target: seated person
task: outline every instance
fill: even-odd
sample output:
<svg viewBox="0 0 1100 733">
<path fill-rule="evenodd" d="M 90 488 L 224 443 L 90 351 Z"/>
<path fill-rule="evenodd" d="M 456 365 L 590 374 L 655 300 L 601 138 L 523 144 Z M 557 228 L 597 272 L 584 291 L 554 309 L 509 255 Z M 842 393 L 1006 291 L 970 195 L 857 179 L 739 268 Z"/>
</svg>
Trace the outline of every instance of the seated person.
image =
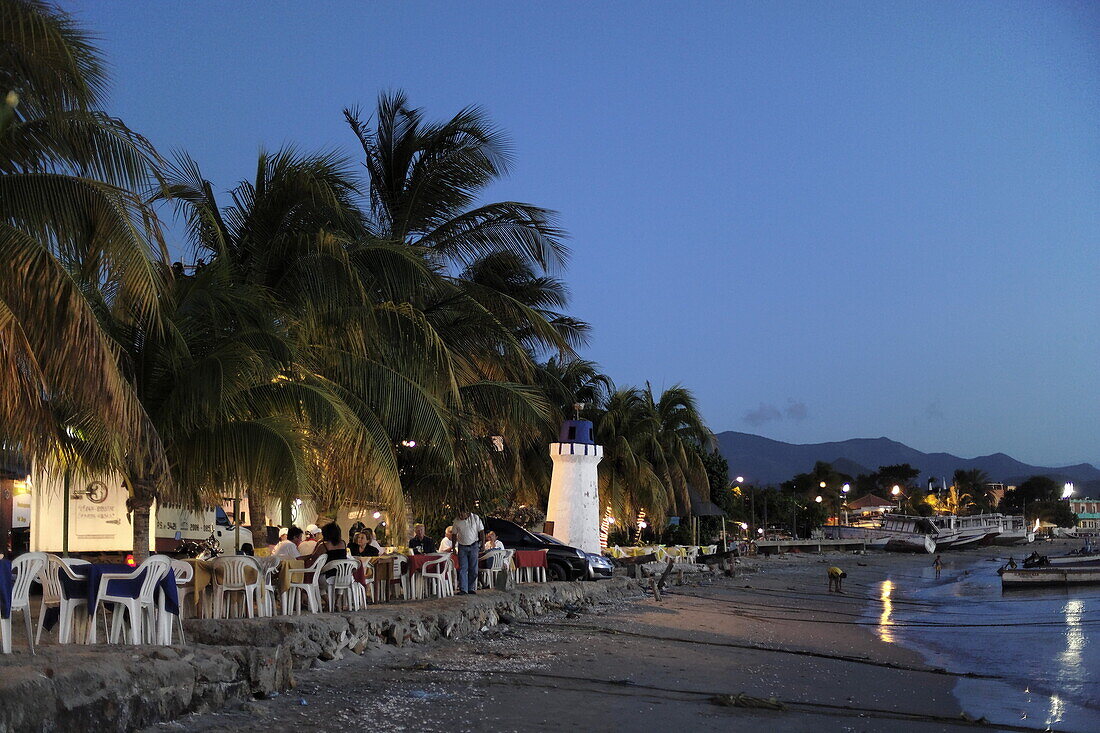
<svg viewBox="0 0 1100 733">
<path fill-rule="evenodd" d="M 348 559 L 348 553 L 347 546 L 342 540 L 340 527 L 334 522 L 330 522 L 321 530 L 322 540 L 317 543 L 307 563 L 315 561 L 318 557 L 325 556 L 327 562 L 339 559 Z M 335 569 L 325 574 L 335 574 Z"/>
<path fill-rule="evenodd" d="M 378 549 L 368 541 L 366 532 L 362 531 L 355 534 L 352 543 L 349 547 L 352 556 L 357 557 L 371 557 L 380 555 Z"/>
<path fill-rule="evenodd" d="M 437 545 L 434 540 L 426 536 L 425 531 L 425 525 L 418 523 L 414 525 L 414 536 L 409 540 L 408 545 L 413 554 L 429 554 L 435 551 Z"/>
<path fill-rule="evenodd" d="M 504 544 L 497 538 L 496 532 L 490 530 L 486 535 L 486 537 L 483 548 L 483 551 L 498 550 L 505 550 Z"/>
<path fill-rule="evenodd" d="M 309 524 L 305 530 L 304 539 L 298 546 L 299 557 L 306 558 L 312 556 L 315 549 L 321 536 L 321 529 L 315 524 Z"/>
<path fill-rule="evenodd" d="M 272 556 L 280 557 L 288 559 L 295 559 L 299 557 L 299 546 L 302 541 L 303 531 L 300 527 L 291 526 L 286 533 L 285 538 L 280 540 L 275 546 L 271 552 Z"/>
<path fill-rule="evenodd" d="M 453 531 L 453 526 L 448 526 L 445 531 L 445 536 L 441 541 L 436 552 L 443 553 L 455 552 L 454 536 Z"/>
</svg>

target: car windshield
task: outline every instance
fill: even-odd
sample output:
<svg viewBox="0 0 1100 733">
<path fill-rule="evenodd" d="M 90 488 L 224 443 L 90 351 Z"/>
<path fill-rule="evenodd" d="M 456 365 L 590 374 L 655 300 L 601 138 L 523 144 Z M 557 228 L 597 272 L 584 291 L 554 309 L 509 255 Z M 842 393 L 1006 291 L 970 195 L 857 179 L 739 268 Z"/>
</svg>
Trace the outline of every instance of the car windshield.
<svg viewBox="0 0 1100 733">
<path fill-rule="evenodd" d="M 560 545 L 564 545 L 564 543 L 550 535 L 536 531 L 535 535 L 539 538 L 550 543 Z"/>
</svg>

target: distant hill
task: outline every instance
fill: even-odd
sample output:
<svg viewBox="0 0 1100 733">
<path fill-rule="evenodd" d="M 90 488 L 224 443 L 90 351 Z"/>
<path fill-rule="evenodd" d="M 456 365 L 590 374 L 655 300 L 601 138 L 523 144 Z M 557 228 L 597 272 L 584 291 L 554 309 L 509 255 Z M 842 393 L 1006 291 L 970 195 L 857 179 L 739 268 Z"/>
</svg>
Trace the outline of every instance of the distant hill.
<svg viewBox="0 0 1100 733">
<path fill-rule="evenodd" d="M 1016 485 L 1032 475 L 1046 475 L 1059 482 L 1072 481 L 1085 491 L 1100 486 L 1100 469 L 1088 464 L 1059 467 L 1045 467 L 1028 465 L 1002 453 L 967 459 L 944 453 L 925 453 L 885 437 L 813 444 L 791 444 L 741 432 L 729 431 L 717 434 L 719 450 L 729 463 L 731 476 L 742 475 L 748 481 L 759 484 L 777 484 L 810 470 L 818 460 L 832 463 L 837 470 L 850 475 L 874 472 L 879 466 L 908 463 L 921 471 L 920 482 L 924 483 L 930 477 L 950 479 L 956 469 L 979 469 L 985 471 L 993 481 Z"/>
</svg>

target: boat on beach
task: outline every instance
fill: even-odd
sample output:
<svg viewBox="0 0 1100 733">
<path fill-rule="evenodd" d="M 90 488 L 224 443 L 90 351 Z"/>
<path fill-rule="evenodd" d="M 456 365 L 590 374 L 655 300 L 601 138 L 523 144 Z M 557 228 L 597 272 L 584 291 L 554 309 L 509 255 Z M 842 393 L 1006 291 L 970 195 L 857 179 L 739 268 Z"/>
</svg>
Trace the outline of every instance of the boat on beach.
<svg viewBox="0 0 1100 733">
<path fill-rule="evenodd" d="M 1002 546 L 1009 546 L 1032 543 L 1035 538 L 1034 530 L 1029 529 L 1022 515 L 1004 515 L 997 513 L 985 515 L 988 519 L 999 526 L 1000 532 L 993 540 L 994 544 Z"/>
<path fill-rule="evenodd" d="M 1100 565 L 1093 566 L 1069 566 L 1057 567 L 1053 566 L 1019 569 L 1002 568 L 998 571 L 1001 577 L 1002 589 L 1034 587 L 1100 584 Z"/>
<path fill-rule="evenodd" d="M 937 544 L 933 536 L 934 529 L 926 518 L 889 514 L 867 519 L 859 520 L 853 524 L 825 527 L 825 534 L 836 539 L 859 539 L 865 541 L 869 549 L 877 549 L 895 552 L 914 552 L 931 554 L 937 550 Z"/>
<path fill-rule="evenodd" d="M 992 544 L 1001 533 L 1001 522 L 992 520 L 992 515 L 973 515 L 969 516 L 947 515 L 936 515 L 928 518 L 937 531 L 936 538 L 938 549 L 961 549 L 965 547 Z"/>
</svg>

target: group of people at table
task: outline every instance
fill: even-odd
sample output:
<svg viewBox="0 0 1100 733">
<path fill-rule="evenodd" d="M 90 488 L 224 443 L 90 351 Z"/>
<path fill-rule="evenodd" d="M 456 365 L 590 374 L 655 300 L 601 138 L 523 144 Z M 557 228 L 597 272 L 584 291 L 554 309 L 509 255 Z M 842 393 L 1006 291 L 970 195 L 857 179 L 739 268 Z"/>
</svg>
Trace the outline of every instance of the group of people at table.
<svg viewBox="0 0 1100 733">
<path fill-rule="evenodd" d="M 445 536 L 438 544 L 425 534 L 425 525 L 417 523 L 414 527 L 414 533 L 407 543 L 412 555 L 425 555 L 435 553 L 454 553 L 457 557 L 459 595 L 476 595 L 478 571 L 485 552 L 505 549 L 503 544 L 492 530 L 487 532 L 482 519 L 467 508 L 461 508 L 451 526 L 446 527 Z M 329 561 L 351 557 L 373 557 L 382 554 L 383 549 L 375 537 L 372 529 L 368 528 L 355 532 L 349 544 L 343 541 L 341 528 L 334 521 L 322 527 L 312 524 L 303 529 L 293 526 L 280 531 L 280 541 L 271 548 L 271 555 L 291 560 L 302 559 L 308 565 L 323 556 Z"/>
</svg>

